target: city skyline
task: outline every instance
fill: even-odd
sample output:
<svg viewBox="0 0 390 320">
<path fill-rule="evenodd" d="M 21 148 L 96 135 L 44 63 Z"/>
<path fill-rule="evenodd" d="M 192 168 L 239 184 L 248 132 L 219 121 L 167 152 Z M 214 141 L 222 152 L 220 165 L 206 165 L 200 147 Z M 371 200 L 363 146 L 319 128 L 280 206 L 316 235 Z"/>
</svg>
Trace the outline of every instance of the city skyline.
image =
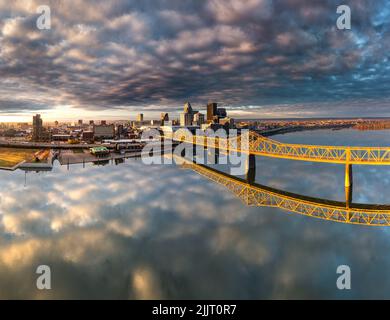
<svg viewBox="0 0 390 320">
<path fill-rule="evenodd" d="M 390 62 L 387 56 L 389 39 L 390 4 L 385 1 L 360 0 L 347 3 L 351 7 L 352 23 L 351 30 L 339 30 L 336 26 L 338 1 L 292 1 L 250 0 L 243 3 L 237 0 L 186 1 L 179 1 L 144 3 L 120 0 L 110 2 L 94 1 L 94 10 L 87 10 L 92 3 L 88 1 L 79 1 L 75 4 L 55 1 L 46 1 L 51 10 L 51 29 L 39 30 L 36 26 L 38 1 L 15 1 L 11 3 L 0 0 L 0 103 L 0 121 L 14 122 L 30 120 L 32 113 L 40 113 L 46 120 L 75 120 L 82 114 L 91 119 L 124 119 L 142 112 L 156 119 L 161 112 L 179 114 L 183 102 L 189 100 L 198 109 L 209 101 L 218 101 L 234 118 L 349 117 L 390 116 L 389 76 Z"/>
</svg>

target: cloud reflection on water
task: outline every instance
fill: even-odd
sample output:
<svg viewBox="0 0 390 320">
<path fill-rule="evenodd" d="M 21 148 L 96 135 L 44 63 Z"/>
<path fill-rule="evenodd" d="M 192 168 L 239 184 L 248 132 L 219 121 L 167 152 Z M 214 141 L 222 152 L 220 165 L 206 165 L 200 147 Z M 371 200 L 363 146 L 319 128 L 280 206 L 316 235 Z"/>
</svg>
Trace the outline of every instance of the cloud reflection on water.
<svg viewBox="0 0 390 320">
<path fill-rule="evenodd" d="M 64 167 L 55 167 L 53 172 L 27 175 L 27 187 L 24 187 L 24 172 L 0 172 L 1 201 L 0 206 L 0 298 L 128 298 L 132 299 L 163 298 L 297 298 L 390 297 L 390 284 L 385 270 L 390 270 L 390 260 L 385 253 L 390 249 L 389 229 L 339 224 L 288 213 L 272 208 L 245 207 L 232 193 L 191 171 L 182 170 L 174 166 L 144 166 L 140 161 L 130 160 L 120 166 L 71 166 L 69 171 Z M 343 187 L 334 182 L 340 178 L 337 166 L 331 166 L 332 173 L 304 162 L 293 162 L 287 169 L 277 161 L 261 158 L 264 169 L 258 171 L 258 182 L 268 182 L 286 190 L 336 199 L 343 196 Z M 356 172 L 357 198 L 386 203 L 385 186 L 389 178 L 380 169 L 370 169 Z M 53 288 L 50 292 L 41 292 L 35 289 L 35 269 L 40 263 L 52 266 Z M 343 292 L 336 289 L 336 267 L 346 263 L 352 267 L 352 292 Z M 363 191 L 363 186 L 371 186 Z"/>
</svg>

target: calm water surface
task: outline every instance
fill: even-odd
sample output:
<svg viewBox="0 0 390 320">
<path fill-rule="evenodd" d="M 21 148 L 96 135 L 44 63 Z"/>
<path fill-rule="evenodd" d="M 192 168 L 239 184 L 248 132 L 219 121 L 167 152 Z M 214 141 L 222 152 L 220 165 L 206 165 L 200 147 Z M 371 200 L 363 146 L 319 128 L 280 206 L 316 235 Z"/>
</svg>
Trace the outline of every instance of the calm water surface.
<svg viewBox="0 0 390 320">
<path fill-rule="evenodd" d="M 348 225 L 311 218 L 273 208 L 247 207 L 232 193 L 192 171 L 172 165 L 146 166 L 139 160 L 128 160 L 121 165 L 60 167 L 57 163 L 51 173 L 0 172 L 0 298 L 36 298 L 177 299 L 339 298 L 390 298 L 390 228 Z M 344 166 L 338 165 L 258 158 L 256 182 L 280 189 L 311 196 L 344 201 Z M 286 142 L 316 144 L 390 146 L 390 131 L 366 131 L 344 130 L 340 131 L 320 130 L 279 135 L 271 138 Z M 390 168 L 378 166 L 354 166 L 354 202 L 390 204 Z M 52 291 L 38 291 L 35 285 L 37 265 L 48 264 L 52 271 Z M 352 291 L 341 291 L 336 289 L 336 267 L 342 264 L 350 265 L 352 273 Z"/>
</svg>

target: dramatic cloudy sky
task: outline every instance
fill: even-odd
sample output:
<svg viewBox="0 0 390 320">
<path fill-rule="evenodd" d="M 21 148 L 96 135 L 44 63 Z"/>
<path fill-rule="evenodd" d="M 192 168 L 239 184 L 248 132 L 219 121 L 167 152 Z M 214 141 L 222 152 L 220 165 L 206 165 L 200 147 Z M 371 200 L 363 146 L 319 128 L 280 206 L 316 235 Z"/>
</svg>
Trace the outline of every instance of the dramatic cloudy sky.
<svg viewBox="0 0 390 320">
<path fill-rule="evenodd" d="M 210 99 L 228 107 L 231 116 L 242 117 L 375 116 L 390 116 L 390 47 L 390 3 L 386 0 L 358 0 L 348 1 L 320 0 L 119 0 L 108 1 L 57 0 L 0 0 L 0 120 L 30 119 L 33 112 L 42 112 L 46 119 L 65 118 L 129 118 L 141 111 L 148 117 L 155 117 L 163 110 L 176 114 L 187 99 L 199 110 Z M 52 29 L 41 31 L 36 28 L 37 7 L 43 4 L 50 5 L 52 16 Z M 338 30 L 336 7 L 341 4 L 348 4 L 352 11 L 352 30 Z"/>
</svg>

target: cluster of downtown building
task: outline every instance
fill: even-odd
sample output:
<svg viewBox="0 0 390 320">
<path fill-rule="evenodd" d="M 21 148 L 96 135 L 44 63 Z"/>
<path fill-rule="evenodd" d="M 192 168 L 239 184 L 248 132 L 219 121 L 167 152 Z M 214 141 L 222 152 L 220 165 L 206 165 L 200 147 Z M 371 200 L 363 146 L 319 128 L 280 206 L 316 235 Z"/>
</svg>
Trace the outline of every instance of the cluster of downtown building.
<svg viewBox="0 0 390 320">
<path fill-rule="evenodd" d="M 218 108 L 217 103 L 213 102 L 207 104 L 207 112 L 206 116 L 198 111 L 193 109 L 188 101 L 184 106 L 184 112 L 180 114 L 180 127 L 195 128 L 199 128 L 203 130 L 211 129 L 215 130 L 223 128 L 225 129 L 229 129 L 234 127 L 234 119 L 227 117 L 227 113 L 225 108 Z"/>
<path fill-rule="evenodd" d="M 150 129 L 158 129 L 162 133 L 166 130 L 172 132 L 184 127 L 194 132 L 198 129 L 204 130 L 211 129 L 213 130 L 224 129 L 228 130 L 234 127 L 234 120 L 228 117 L 225 108 L 219 108 L 216 102 L 208 103 L 206 107 L 206 114 L 193 109 L 188 101 L 184 106 L 183 112 L 179 114 L 179 118 L 170 120 L 169 113 L 161 113 L 160 120 L 145 120 L 142 113 L 138 114 L 135 120 L 131 121 L 125 121 L 121 120 L 110 122 L 103 120 L 98 121 L 90 120 L 85 122 L 81 119 L 73 123 L 60 123 L 56 121 L 52 123 L 44 125 L 42 117 L 38 114 L 33 117 L 32 126 L 27 123 L 18 124 L 18 128 L 10 130 L 12 134 L 8 137 L 17 137 L 34 142 L 77 143 L 90 143 L 103 142 L 107 143 L 121 141 L 135 141 L 140 139 L 143 131 Z"/>
</svg>

